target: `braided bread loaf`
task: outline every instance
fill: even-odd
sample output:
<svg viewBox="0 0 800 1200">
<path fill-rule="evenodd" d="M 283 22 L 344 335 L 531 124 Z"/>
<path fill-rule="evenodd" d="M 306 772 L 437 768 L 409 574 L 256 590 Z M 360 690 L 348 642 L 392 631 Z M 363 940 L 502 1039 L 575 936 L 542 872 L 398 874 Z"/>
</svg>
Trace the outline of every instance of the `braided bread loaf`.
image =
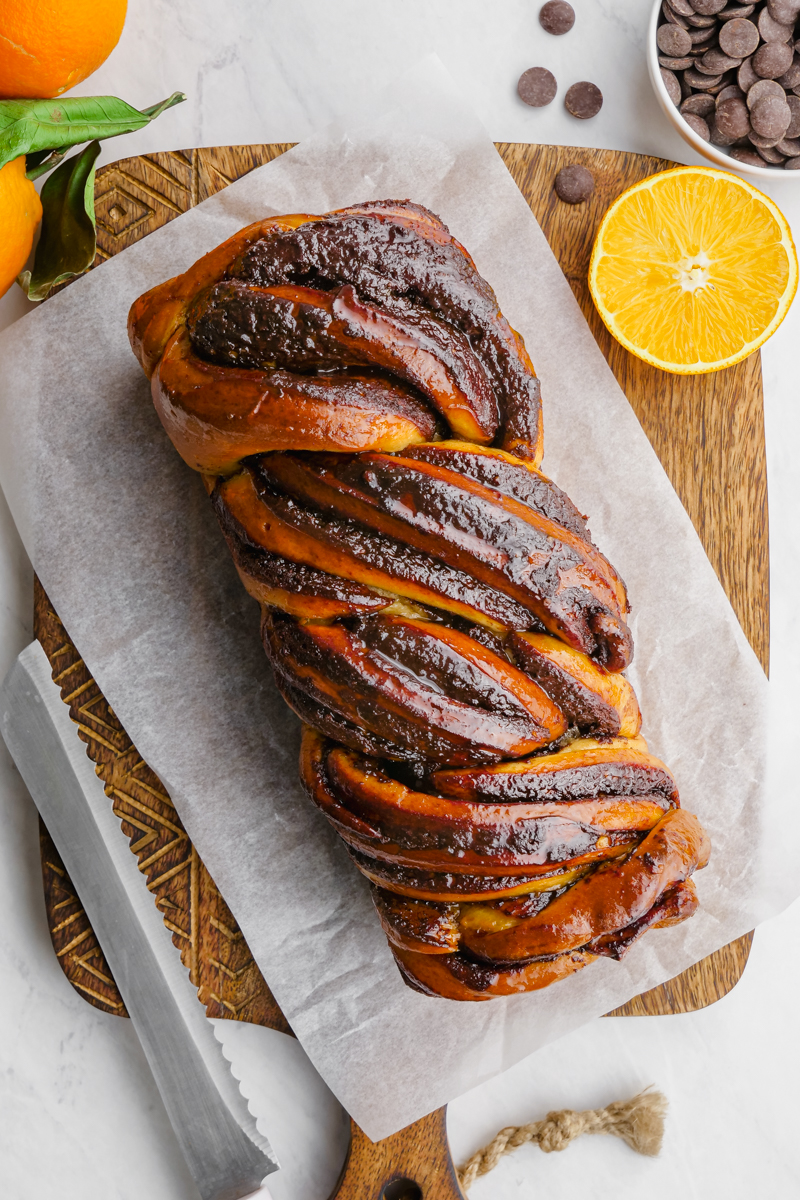
<svg viewBox="0 0 800 1200">
<path fill-rule="evenodd" d="M 434 214 L 409 202 L 383 201 L 326 214 L 273 217 L 242 230 L 181 275 L 139 297 L 128 318 L 131 345 L 152 382 L 153 400 L 168 434 L 187 464 L 202 473 L 242 582 L 263 608 L 262 636 L 279 689 L 304 723 L 300 774 L 308 794 L 335 826 L 357 866 L 371 882 L 376 908 L 405 981 L 426 994 L 473 1000 L 544 987 L 604 955 L 619 958 L 647 928 L 682 922 L 698 904 L 690 875 L 708 861 L 709 843 L 696 818 L 680 809 L 675 779 L 641 739 L 639 704 L 622 672 L 633 656 L 624 583 L 591 541 L 584 516 L 543 472 L 540 388 L 521 338 L 511 329 L 469 255 Z"/>
</svg>

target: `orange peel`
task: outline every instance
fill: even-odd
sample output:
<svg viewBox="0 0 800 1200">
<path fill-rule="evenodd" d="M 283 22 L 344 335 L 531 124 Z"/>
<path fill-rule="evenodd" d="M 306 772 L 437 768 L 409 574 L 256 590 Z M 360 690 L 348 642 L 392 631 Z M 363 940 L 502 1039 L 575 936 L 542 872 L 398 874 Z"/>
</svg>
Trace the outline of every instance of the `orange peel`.
<svg viewBox="0 0 800 1200">
<path fill-rule="evenodd" d="M 680 167 L 648 177 L 625 191 L 608 209 L 599 227 L 590 263 L 589 286 L 599 314 L 613 336 L 630 352 L 659 369 L 678 374 L 704 374 L 731 366 L 754 352 L 774 333 L 785 316 L 797 290 L 799 264 L 789 225 L 776 203 L 747 181 L 726 172 L 704 167 Z"/>
</svg>

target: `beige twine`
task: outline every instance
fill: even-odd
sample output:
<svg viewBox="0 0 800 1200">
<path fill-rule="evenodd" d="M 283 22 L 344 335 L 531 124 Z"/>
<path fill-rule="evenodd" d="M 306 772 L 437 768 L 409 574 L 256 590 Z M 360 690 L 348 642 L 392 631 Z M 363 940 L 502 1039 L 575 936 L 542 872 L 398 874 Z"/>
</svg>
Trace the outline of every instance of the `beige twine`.
<svg viewBox="0 0 800 1200">
<path fill-rule="evenodd" d="M 564 1150 L 572 1140 L 583 1134 L 608 1134 L 621 1138 L 634 1150 L 644 1155 L 656 1156 L 661 1148 L 668 1101 L 662 1093 L 648 1088 L 627 1102 L 615 1102 L 602 1109 L 582 1111 L 565 1110 L 550 1112 L 544 1120 L 517 1127 L 508 1127 L 500 1131 L 490 1143 L 471 1157 L 457 1172 L 462 1190 L 467 1191 L 478 1177 L 491 1171 L 504 1155 L 529 1142 L 536 1142 L 545 1153 Z"/>
</svg>

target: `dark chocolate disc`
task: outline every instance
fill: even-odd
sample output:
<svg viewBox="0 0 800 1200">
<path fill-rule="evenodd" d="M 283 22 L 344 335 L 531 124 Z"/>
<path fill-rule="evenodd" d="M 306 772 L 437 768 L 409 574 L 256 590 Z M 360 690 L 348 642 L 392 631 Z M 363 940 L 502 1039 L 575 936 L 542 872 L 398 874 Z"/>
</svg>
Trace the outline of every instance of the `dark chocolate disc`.
<svg viewBox="0 0 800 1200">
<path fill-rule="evenodd" d="M 793 21 L 787 24 L 776 21 L 765 6 L 758 15 L 757 25 L 763 42 L 791 42 L 793 33 Z"/>
<path fill-rule="evenodd" d="M 796 87 L 800 84 L 800 57 L 795 53 L 792 64 L 788 70 L 781 76 L 777 80 L 785 89 L 789 90 Z"/>
<path fill-rule="evenodd" d="M 776 141 L 783 137 L 791 122 L 791 111 L 785 99 L 781 99 L 775 96 L 767 96 L 751 107 L 750 120 L 753 130 L 762 138 Z"/>
<path fill-rule="evenodd" d="M 800 2 L 797 0 L 767 0 L 766 8 L 771 18 L 776 22 L 784 25 L 793 26 L 800 12 Z"/>
<path fill-rule="evenodd" d="M 788 71 L 792 64 L 794 54 L 792 44 L 780 42 L 768 42 L 761 45 L 754 55 L 752 60 L 753 68 L 757 75 L 766 79 L 776 79 Z"/>
<path fill-rule="evenodd" d="M 588 119 L 596 116 L 602 107 L 603 101 L 602 93 L 596 85 L 588 81 L 582 81 L 572 85 L 568 90 L 565 97 L 565 105 L 570 114 L 579 119 Z"/>
<path fill-rule="evenodd" d="M 681 113 L 689 112 L 704 117 L 706 117 L 714 111 L 715 105 L 714 98 L 704 93 L 699 93 L 687 97 L 680 105 L 680 109 Z"/>
<path fill-rule="evenodd" d="M 726 55 L 717 47 L 711 47 L 697 64 L 697 69 L 707 74 L 722 74 L 729 70 L 737 69 L 740 65 L 740 59 L 733 59 Z"/>
<path fill-rule="evenodd" d="M 776 80 L 760 79 L 747 91 L 746 103 L 749 109 L 752 109 L 755 104 L 769 95 L 773 95 L 781 99 L 785 99 L 785 94 L 784 90 Z"/>
<path fill-rule="evenodd" d="M 755 11 L 755 4 L 739 5 L 741 4 L 730 4 L 718 14 L 718 20 L 723 21 L 728 21 L 733 19 L 749 17 Z"/>
<path fill-rule="evenodd" d="M 795 138 L 800 136 L 800 97 L 790 94 L 787 98 L 787 103 L 790 109 L 792 115 L 790 124 L 784 136 L 790 138 Z"/>
<path fill-rule="evenodd" d="M 594 177 L 588 169 L 579 164 L 571 164 L 562 168 L 555 177 L 554 184 L 554 189 L 561 200 L 570 204 L 577 204 L 586 201 L 593 192 L 595 184 Z"/>
<path fill-rule="evenodd" d="M 562 35 L 568 32 L 573 27 L 575 20 L 575 13 L 572 5 L 565 0 L 547 0 L 539 14 L 539 20 L 542 27 L 549 33 L 553 35 Z"/>
<path fill-rule="evenodd" d="M 729 137 L 734 141 L 747 135 L 750 131 L 750 122 L 748 108 L 744 101 L 736 98 L 732 98 L 721 103 L 716 110 L 716 125 L 724 136 Z"/>
<path fill-rule="evenodd" d="M 525 71 L 520 78 L 518 84 L 518 93 L 521 99 L 527 104 L 534 107 L 542 107 L 551 103 L 557 93 L 557 81 L 550 71 L 542 67 L 532 67 Z"/>
<path fill-rule="evenodd" d="M 743 62 L 737 73 L 737 84 L 746 94 L 759 78 L 753 69 L 752 62 L 752 58 L 748 57 Z"/>
<path fill-rule="evenodd" d="M 724 53 L 733 58 L 745 58 L 755 52 L 759 45 L 760 37 L 758 29 L 752 21 L 740 18 L 736 18 L 723 24 L 719 33 L 719 44 Z"/>
<path fill-rule="evenodd" d="M 705 141 L 710 141 L 710 131 L 708 123 L 701 117 L 692 113 L 685 113 L 684 120 L 689 127 Z"/>
<path fill-rule="evenodd" d="M 693 44 L 689 33 L 677 25 L 667 23 L 659 27 L 657 34 L 657 44 L 662 53 L 671 57 L 679 58 L 685 56 L 691 49 Z"/>
<path fill-rule="evenodd" d="M 662 67 L 660 73 L 669 97 L 675 106 L 679 105 L 683 94 L 677 77 L 673 72 Z"/>
<path fill-rule="evenodd" d="M 733 147 L 730 154 L 733 159 L 751 166 L 760 167 L 764 167 L 764 161 L 761 159 L 756 150 L 745 147 Z"/>
</svg>

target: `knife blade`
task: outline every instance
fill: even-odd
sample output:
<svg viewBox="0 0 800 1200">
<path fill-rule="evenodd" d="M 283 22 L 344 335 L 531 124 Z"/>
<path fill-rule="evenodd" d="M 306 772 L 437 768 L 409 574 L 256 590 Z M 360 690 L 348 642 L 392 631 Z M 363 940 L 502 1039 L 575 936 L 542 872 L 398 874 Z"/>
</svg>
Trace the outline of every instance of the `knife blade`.
<svg viewBox="0 0 800 1200">
<path fill-rule="evenodd" d="M 154 1077 L 179 1144 L 203 1200 L 240 1200 L 257 1192 L 264 1177 L 279 1167 L 268 1140 L 259 1133 L 169 936 L 146 888 L 122 831 L 51 678 L 51 667 L 38 641 L 33 643 L 16 659 L 0 688 L 0 732 L 63 860 L 112 971 Z"/>
</svg>

